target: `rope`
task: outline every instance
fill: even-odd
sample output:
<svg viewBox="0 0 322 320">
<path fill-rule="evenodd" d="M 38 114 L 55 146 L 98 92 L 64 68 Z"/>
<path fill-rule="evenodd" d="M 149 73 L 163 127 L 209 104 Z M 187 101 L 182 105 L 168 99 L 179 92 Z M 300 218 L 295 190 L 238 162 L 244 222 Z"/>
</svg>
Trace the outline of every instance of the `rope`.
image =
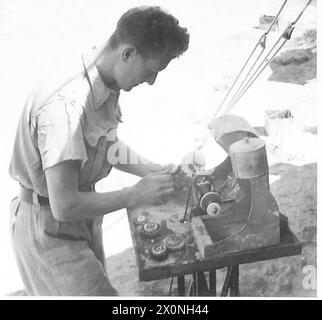
<svg viewBox="0 0 322 320">
<path fill-rule="evenodd" d="M 237 98 L 228 106 L 227 111 L 228 113 L 235 105 L 247 91 L 250 87 L 257 79 L 263 71 L 270 63 L 274 58 L 279 51 L 280 51 L 287 41 L 286 38 L 275 52 L 269 59 L 270 60 L 265 60 L 267 61 L 263 67 L 262 67 L 258 73 L 253 75 L 253 78 L 249 79 L 251 80 L 248 84 L 243 90 Z"/>
<path fill-rule="evenodd" d="M 265 51 L 265 47 L 264 46 L 262 50 L 255 61 L 248 72 L 244 79 L 241 83 L 240 86 L 239 86 L 231 100 L 232 102 L 240 93 L 240 89 L 242 88 L 248 77 L 253 70 L 258 61 L 264 52 Z M 230 103 L 228 106 L 229 107 Z"/>
<path fill-rule="evenodd" d="M 248 63 L 254 54 L 259 45 L 262 45 L 264 42 L 264 47 L 256 61 L 257 63 L 257 61 L 265 49 L 265 47 L 266 37 L 271 30 L 273 26 L 276 22 L 279 16 L 282 11 L 288 0 L 285 0 L 269 27 L 259 39 L 247 59 L 234 81 L 217 110 L 214 117 L 216 117 L 224 104 L 241 75 L 245 69 Z"/>
<path fill-rule="evenodd" d="M 291 37 L 293 31 L 295 27 L 295 25 L 303 14 L 307 7 L 308 7 L 312 0 L 309 0 L 305 6 L 297 17 L 284 31 L 278 39 L 274 44 L 268 53 L 259 65 L 255 71 L 247 81 L 245 85 L 244 83 L 249 75 L 249 72 L 235 94 L 226 108 L 225 113 L 228 113 L 235 105 L 247 91 L 249 88 L 255 81 L 267 66 L 282 48 L 285 44 Z M 271 57 L 269 57 L 273 51 L 283 38 L 284 38 L 283 42 L 273 54 Z"/>
<path fill-rule="evenodd" d="M 257 79 L 259 75 L 264 69 L 267 65 L 267 62 L 261 70 L 261 68 L 265 62 L 266 61 L 270 60 L 270 61 L 275 57 L 279 50 L 275 51 L 271 57 L 269 58 L 269 57 L 273 51 L 282 39 L 283 38 L 285 33 L 288 32 L 288 31 L 291 26 L 288 26 L 281 35 L 272 47 L 265 57 L 261 62 L 257 68 L 247 81 L 245 85 L 239 90 L 238 95 L 233 97 L 226 110 L 227 114 L 231 109 L 241 97 L 248 89 L 253 82 Z M 283 43 L 283 44 L 287 41 L 284 41 Z M 246 80 L 246 79 L 247 78 L 243 79 Z"/>
<path fill-rule="evenodd" d="M 244 64 L 242 68 L 236 77 L 233 83 L 230 87 L 230 88 L 225 96 L 216 112 L 215 116 L 216 118 L 216 114 L 217 115 L 224 104 L 238 80 L 242 73 L 246 67 L 249 61 L 253 55 L 259 45 L 261 40 L 263 36 L 262 36 L 255 46 L 248 58 Z"/>
</svg>

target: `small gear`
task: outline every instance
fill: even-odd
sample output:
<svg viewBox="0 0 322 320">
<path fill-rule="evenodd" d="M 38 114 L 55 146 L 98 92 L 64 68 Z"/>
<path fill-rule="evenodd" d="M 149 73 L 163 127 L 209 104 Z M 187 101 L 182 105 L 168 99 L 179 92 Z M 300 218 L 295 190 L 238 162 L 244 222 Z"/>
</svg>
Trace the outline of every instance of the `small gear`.
<svg viewBox="0 0 322 320">
<path fill-rule="evenodd" d="M 141 225 L 145 224 L 148 220 L 148 218 L 147 217 L 143 215 L 138 215 L 140 216 L 137 216 L 134 222 L 136 224 Z"/>
<path fill-rule="evenodd" d="M 165 245 L 170 251 L 174 251 L 183 249 L 185 246 L 185 242 L 183 238 L 178 235 L 174 234 L 169 236 L 163 240 Z"/>
<path fill-rule="evenodd" d="M 149 238 L 153 238 L 157 236 L 160 233 L 161 229 L 160 224 L 159 224 L 156 222 L 148 222 L 144 224 L 141 231 L 142 235 L 143 235 Z"/>
<path fill-rule="evenodd" d="M 159 243 L 154 245 L 153 245 L 150 250 L 151 256 L 153 259 L 161 261 L 167 258 L 169 251 L 168 253 L 168 249 L 163 243 Z"/>
</svg>

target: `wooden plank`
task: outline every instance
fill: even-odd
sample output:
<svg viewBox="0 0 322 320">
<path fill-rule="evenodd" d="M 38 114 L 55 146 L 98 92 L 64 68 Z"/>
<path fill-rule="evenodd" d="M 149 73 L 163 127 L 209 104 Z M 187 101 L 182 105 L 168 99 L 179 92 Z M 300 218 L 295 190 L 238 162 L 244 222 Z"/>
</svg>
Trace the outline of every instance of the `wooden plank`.
<svg viewBox="0 0 322 320">
<path fill-rule="evenodd" d="M 204 223 L 201 219 L 201 217 L 194 217 L 191 222 L 191 226 L 193 235 L 198 235 L 198 237 L 194 236 L 194 239 L 201 255 L 203 258 L 205 255 L 205 248 L 212 245 L 214 243 L 213 242 L 208 233 Z"/>
</svg>

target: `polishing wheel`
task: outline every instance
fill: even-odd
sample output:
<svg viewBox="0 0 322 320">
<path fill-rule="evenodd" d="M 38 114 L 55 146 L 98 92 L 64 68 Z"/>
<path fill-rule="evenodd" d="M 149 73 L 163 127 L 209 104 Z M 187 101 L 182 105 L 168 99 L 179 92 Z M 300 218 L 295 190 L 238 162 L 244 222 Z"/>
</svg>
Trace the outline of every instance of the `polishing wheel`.
<svg viewBox="0 0 322 320">
<path fill-rule="evenodd" d="M 219 195 L 217 193 L 213 192 L 209 192 L 202 196 L 202 197 L 200 201 L 200 207 L 201 207 L 203 211 L 212 216 L 218 215 L 220 213 L 221 207 L 220 208 L 221 199 Z"/>
<path fill-rule="evenodd" d="M 141 225 L 145 224 L 148 220 L 146 216 L 142 215 L 138 215 L 140 216 L 137 216 L 134 222 L 136 224 Z"/>
<path fill-rule="evenodd" d="M 168 255 L 168 249 L 164 244 L 160 243 L 152 246 L 150 250 L 151 256 L 153 259 L 158 260 L 164 260 Z"/>
<path fill-rule="evenodd" d="M 207 209 L 206 211 L 208 215 L 213 216 L 215 216 L 219 214 L 221 210 L 221 208 L 219 204 L 215 202 L 208 204 Z"/>
</svg>

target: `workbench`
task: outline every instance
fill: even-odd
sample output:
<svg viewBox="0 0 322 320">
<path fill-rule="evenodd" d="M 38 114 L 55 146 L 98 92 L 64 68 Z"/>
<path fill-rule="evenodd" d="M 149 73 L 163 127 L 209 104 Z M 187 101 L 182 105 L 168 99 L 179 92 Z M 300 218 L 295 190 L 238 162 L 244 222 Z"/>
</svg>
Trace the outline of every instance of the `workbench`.
<svg viewBox="0 0 322 320">
<path fill-rule="evenodd" d="M 288 227 L 287 218 L 282 216 L 280 228 L 281 232 L 281 238 L 279 244 L 268 247 L 254 249 L 220 254 L 210 258 L 202 258 L 193 237 L 190 223 L 179 221 L 183 218 L 187 196 L 187 192 L 181 191 L 168 199 L 167 202 L 159 206 L 153 206 L 143 205 L 127 209 L 128 216 L 132 238 L 138 269 L 138 276 L 140 281 L 149 281 L 177 277 L 177 291 L 179 296 L 215 296 L 217 292 L 216 283 L 216 269 L 227 268 L 226 277 L 220 295 L 223 296 L 239 296 L 239 265 L 249 263 L 301 254 L 302 250 L 302 245 Z M 149 248 L 174 232 L 184 238 L 186 244 L 184 249 L 173 252 L 163 261 L 157 261 L 151 258 Z M 161 225 L 161 234 L 152 240 L 146 238 L 141 235 L 135 222 L 136 217 L 143 215 Z M 191 277 L 189 288 L 186 288 L 185 275 Z"/>
</svg>

